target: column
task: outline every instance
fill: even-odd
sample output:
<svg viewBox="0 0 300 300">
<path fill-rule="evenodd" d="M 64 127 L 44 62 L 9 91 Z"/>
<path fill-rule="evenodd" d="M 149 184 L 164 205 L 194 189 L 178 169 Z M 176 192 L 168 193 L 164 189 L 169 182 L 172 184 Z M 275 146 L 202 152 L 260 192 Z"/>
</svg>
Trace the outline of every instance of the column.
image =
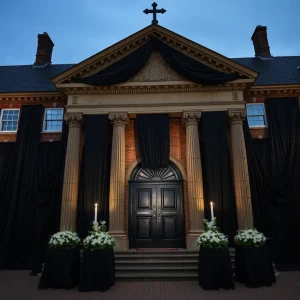
<svg viewBox="0 0 300 300">
<path fill-rule="evenodd" d="M 182 117 L 184 126 L 186 127 L 186 141 L 187 163 L 187 172 L 188 194 L 189 216 L 190 227 L 189 232 L 187 236 L 187 249 L 196 249 L 197 247 L 196 241 L 198 237 L 203 231 L 204 207 L 203 189 L 202 172 L 199 137 L 198 128 L 198 122 L 201 116 L 201 112 L 184 112 Z"/>
<path fill-rule="evenodd" d="M 253 217 L 251 199 L 251 195 L 249 179 L 247 159 L 246 153 L 244 136 L 243 129 L 243 121 L 246 116 L 245 110 L 230 110 L 229 112 L 231 131 L 232 157 L 233 166 L 234 184 L 236 203 L 238 222 L 238 229 L 253 228 Z"/>
<path fill-rule="evenodd" d="M 112 149 L 111 162 L 110 188 L 109 201 L 109 233 L 116 238 L 116 244 L 115 251 L 126 251 L 128 248 L 128 239 L 124 229 L 124 204 L 125 182 L 125 127 L 128 123 L 128 118 L 127 113 L 113 113 L 109 115 L 109 119 L 112 121 L 113 127 Z"/>
<path fill-rule="evenodd" d="M 65 163 L 64 177 L 62 198 L 61 215 L 61 222 L 60 226 L 61 230 L 67 229 L 69 230 L 76 231 L 76 219 L 77 215 L 78 195 L 79 180 L 80 140 L 82 117 L 82 113 L 66 113 L 64 117 L 65 120 L 69 126 L 69 130 Z"/>
</svg>

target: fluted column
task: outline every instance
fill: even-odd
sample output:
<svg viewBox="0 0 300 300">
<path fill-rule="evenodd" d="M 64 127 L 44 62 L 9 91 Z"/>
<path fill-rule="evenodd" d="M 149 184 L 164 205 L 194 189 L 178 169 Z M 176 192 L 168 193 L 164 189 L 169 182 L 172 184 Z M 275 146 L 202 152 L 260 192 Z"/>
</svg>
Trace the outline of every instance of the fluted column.
<svg viewBox="0 0 300 300">
<path fill-rule="evenodd" d="M 109 230 L 110 234 L 116 238 L 116 244 L 115 251 L 123 251 L 128 249 L 128 239 L 124 227 L 124 204 L 125 182 L 125 127 L 128 123 L 128 118 L 127 113 L 113 113 L 109 115 L 109 119 L 112 121 L 113 127 L 112 149 L 111 162 L 110 188 L 109 201 Z"/>
<path fill-rule="evenodd" d="M 187 163 L 187 172 L 188 194 L 189 216 L 190 228 L 189 232 L 187 236 L 187 248 L 192 249 L 197 248 L 196 241 L 197 237 L 203 232 L 204 204 L 203 191 L 202 170 L 200 150 L 199 136 L 198 129 L 198 122 L 201 116 L 201 112 L 184 112 L 182 117 L 184 126 L 186 127 L 186 141 Z"/>
<path fill-rule="evenodd" d="M 76 222 L 78 199 L 79 175 L 79 168 L 80 138 L 82 118 L 82 113 L 66 113 L 64 117 L 69 126 L 69 130 L 65 163 L 64 177 L 62 198 L 61 213 L 61 221 L 60 225 L 61 229 L 68 229 L 74 231 L 76 230 Z"/>
<path fill-rule="evenodd" d="M 243 129 L 243 121 L 246 116 L 245 110 L 230 110 L 228 114 L 230 118 L 231 130 L 232 155 L 233 167 L 234 183 L 236 203 L 237 210 L 238 224 L 238 229 L 253 228 L 253 217 L 251 199 L 251 195 L 249 179 L 247 159 Z"/>
</svg>

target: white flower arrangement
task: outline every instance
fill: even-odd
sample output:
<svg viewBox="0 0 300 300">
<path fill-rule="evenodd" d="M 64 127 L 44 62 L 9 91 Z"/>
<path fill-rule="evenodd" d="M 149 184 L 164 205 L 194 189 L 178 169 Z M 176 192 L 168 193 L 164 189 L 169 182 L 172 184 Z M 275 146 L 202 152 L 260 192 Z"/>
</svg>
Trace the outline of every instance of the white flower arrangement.
<svg viewBox="0 0 300 300">
<path fill-rule="evenodd" d="M 197 242 L 197 243 L 200 247 L 207 248 L 226 248 L 228 245 L 228 238 L 222 233 L 218 231 L 208 230 L 206 231 L 198 237 Z"/>
<path fill-rule="evenodd" d="M 216 219 L 215 217 L 210 221 L 209 221 L 205 219 L 203 220 L 205 232 L 199 236 L 197 240 L 197 244 L 201 247 L 206 248 L 224 248 L 228 246 L 228 240 L 227 236 L 220 232 L 219 229 L 216 224 Z"/>
<path fill-rule="evenodd" d="M 90 231 L 88 236 L 83 240 L 83 246 L 85 249 L 94 250 L 99 250 L 104 249 L 106 248 L 111 249 L 115 246 L 116 240 L 112 237 L 106 232 L 106 222 L 104 221 L 100 221 L 100 225 L 97 221 L 93 221 L 92 226 L 92 231 Z"/>
<path fill-rule="evenodd" d="M 49 243 L 48 243 L 50 248 L 75 248 L 80 246 L 81 241 L 77 234 L 77 233 L 65 230 L 66 231 L 61 231 L 54 234 L 50 237 Z"/>
<path fill-rule="evenodd" d="M 264 235 L 264 234 L 260 232 L 255 229 L 246 229 L 244 230 L 238 231 L 238 232 L 234 239 L 234 243 L 238 246 L 258 246 L 256 247 L 262 246 L 266 244 L 267 239 Z"/>
</svg>

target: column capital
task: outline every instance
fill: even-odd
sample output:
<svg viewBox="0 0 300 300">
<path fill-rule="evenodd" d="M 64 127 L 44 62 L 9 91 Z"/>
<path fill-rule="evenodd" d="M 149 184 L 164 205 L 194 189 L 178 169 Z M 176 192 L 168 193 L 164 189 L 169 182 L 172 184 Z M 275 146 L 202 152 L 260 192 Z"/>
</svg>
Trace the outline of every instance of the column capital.
<svg viewBox="0 0 300 300">
<path fill-rule="evenodd" d="M 112 113 L 110 114 L 109 115 L 109 119 L 114 126 L 120 126 L 124 127 L 129 124 L 129 119 L 127 113 Z"/>
<path fill-rule="evenodd" d="M 182 118 L 182 122 L 184 126 L 194 125 L 198 125 L 199 120 L 201 116 L 201 111 L 197 111 L 193 112 L 183 112 Z"/>
<path fill-rule="evenodd" d="M 66 112 L 64 116 L 64 120 L 66 121 L 69 126 L 80 126 L 82 122 L 83 118 L 83 117 L 82 113 L 70 113 Z"/>
<path fill-rule="evenodd" d="M 247 115 L 245 109 L 240 109 L 236 110 L 230 110 L 228 111 L 228 115 L 230 119 L 231 124 L 239 123 L 242 124 L 242 123 L 245 119 Z"/>
</svg>

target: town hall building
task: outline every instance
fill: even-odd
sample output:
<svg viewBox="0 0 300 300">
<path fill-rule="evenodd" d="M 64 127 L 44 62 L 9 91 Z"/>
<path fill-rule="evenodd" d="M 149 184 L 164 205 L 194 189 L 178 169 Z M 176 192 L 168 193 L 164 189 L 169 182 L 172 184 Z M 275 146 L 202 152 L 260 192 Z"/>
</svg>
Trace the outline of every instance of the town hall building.
<svg viewBox="0 0 300 300">
<path fill-rule="evenodd" d="M 98 204 L 98 219 L 106 219 L 109 232 L 117 241 L 115 252 L 133 249 L 152 248 L 197 250 L 196 239 L 203 231 L 203 218 L 210 218 L 210 201 L 222 231 L 231 236 L 238 230 L 255 226 L 269 234 L 275 232 L 282 246 L 282 227 L 269 219 L 272 228 L 261 222 L 269 212 L 288 215 L 281 204 L 273 203 L 271 208 L 261 200 L 260 186 L 264 192 L 271 187 L 263 179 L 272 177 L 273 164 L 265 161 L 273 158 L 271 134 L 275 132 L 268 114 L 273 108 L 272 103 L 295 102 L 298 119 L 298 98 L 300 94 L 300 57 L 277 57 L 271 55 L 265 26 L 256 26 L 252 36 L 255 56 L 246 58 L 228 58 L 155 23 L 74 65 L 55 64 L 55 58 L 52 54 L 54 44 L 47 32 L 39 34 L 36 59 L 32 65 L 0 66 L 0 192 L 3 197 L 0 203 L 0 218 L 5 221 L 0 227 L 0 250 L 10 262 L 12 258 L 7 245 L 18 245 L 19 241 L 1 233 L 11 230 L 18 231 L 22 243 L 34 241 L 25 232 L 35 232 L 35 237 L 44 241 L 51 233 L 65 228 L 85 233 L 94 217 L 95 202 Z M 295 161 L 298 153 L 290 144 L 283 154 Z M 283 144 L 293 139 L 286 124 L 282 138 Z M 268 197 L 275 198 L 274 188 L 283 183 L 270 180 L 274 185 Z M 285 206 L 294 211 L 298 206 L 285 201 Z M 290 172 L 289 183 L 294 182 L 297 171 Z M 281 168 L 292 168 L 290 161 Z M 280 175 L 287 179 L 287 172 L 281 171 Z M 286 104 L 279 113 L 285 114 Z M 291 193 L 285 185 L 285 193 Z M 277 133 L 281 130 L 279 122 Z"/>
</svg>

